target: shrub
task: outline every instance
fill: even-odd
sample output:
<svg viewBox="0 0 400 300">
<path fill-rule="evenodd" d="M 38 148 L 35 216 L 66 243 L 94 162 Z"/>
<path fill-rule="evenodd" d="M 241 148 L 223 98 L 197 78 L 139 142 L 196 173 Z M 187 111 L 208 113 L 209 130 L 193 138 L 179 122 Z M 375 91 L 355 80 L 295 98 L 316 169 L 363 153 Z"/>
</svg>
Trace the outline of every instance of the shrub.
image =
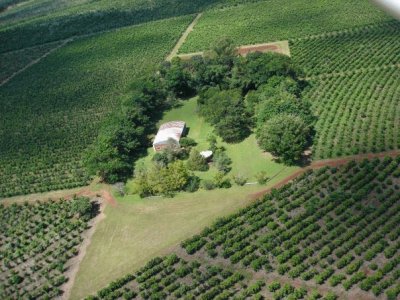
<svg viewBox="0 0 400 300">
<path fill-rule="evenodd" d="M 239 174 L 233 176 L 233 180 L 237 185 L 242 186 L 246 184 L 247 180 L 247 178 L 246 177 Z"/>
<path fill-rule="evenodd" d="M 187 162 L 187 166 L 189 170 L 196 171 L 207 171 L 208 169 L 208 165 L 206 159 L 202 156 L 200 155 L 199 151 L 193 148 L 190 152 L 188 161 Z"/>
<path fill-rule="evenodd" d="M 256 178 L 257 182 L 261 185 L 261 184 L 265 184 L 268 180 L 269 179 L 266 172 L 265 171 L 261 171 L 256 174 Z"/>
</svg>

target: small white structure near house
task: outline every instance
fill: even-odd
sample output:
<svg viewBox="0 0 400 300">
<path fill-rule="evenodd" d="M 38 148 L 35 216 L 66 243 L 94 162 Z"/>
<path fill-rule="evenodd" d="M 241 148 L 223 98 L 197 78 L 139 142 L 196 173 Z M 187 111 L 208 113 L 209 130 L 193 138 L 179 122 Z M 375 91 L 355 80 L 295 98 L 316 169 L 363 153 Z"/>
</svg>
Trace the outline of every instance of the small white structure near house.
<svg viewBox="0 0 400 300">
<path fill-rule="evenodd" d="M 207 150 L 205 151 L 201 151 L 200 154 L 201 156 L 207 160 L 208 160 L 212 157 L 213 153 L 211 150 Z"/>
<path fill-rule="evenodd" d="M 186 126 L 185 122 L 181 121 L 171 121 L 161 125 L 155 138 L 153 143 L 153 147 L 156 152 L 161 151 L 172 144 L 174 144 L 179 147 L 180 146 L 179 142 L 181 137 L 185 130 Z"/>
</svg>

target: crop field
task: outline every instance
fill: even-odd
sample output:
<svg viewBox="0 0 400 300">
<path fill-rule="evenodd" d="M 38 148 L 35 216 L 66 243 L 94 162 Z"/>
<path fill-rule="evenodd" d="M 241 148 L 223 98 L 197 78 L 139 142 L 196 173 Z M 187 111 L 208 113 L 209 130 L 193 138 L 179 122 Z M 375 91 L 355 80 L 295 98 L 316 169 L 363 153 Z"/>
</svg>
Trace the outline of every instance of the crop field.
<svg viewBox="0 0 400 300">
<path fill-rule="evenodd" d="M 365 27 L 351 29 L 337 33 L 328 34 L 307 38 L 302 38 L 291 41 L 290 45 L 291 51 L 294 61 L 302 67 L 307 76 L 312 76 L 322 74 L 327 74 L 358 70 L 365 70 L 396 65 L 400 66 L 400 40 L 399 36 L 400 26 L 400 22 L 396 21 L 392 21 Z"/>
<path fill-rule="evenodd" d="M 255 299 L 302 299 L 318 299 L 317 293 L 327 299 L 396 299 L 400 292 L 399 280 L 400 276 L 400 229 L 398 225 L 400 221 L 400 159 L 385 158 L 357 162 L 353 161 L 341 167 L 326 167 L 313 171 L 309 170 L 292 182 L 268 194 L 264 198 L 232 215 L 221 218 L 195 236 L 182 242 L 175 255 L 152 259 L 148 264 L 136 273 L 117 280 L 96 294 L 98 299 L 110 299 L 127 298 L 148 299 L 156 294 L 159 298 L 214 299 L 227 299 L 235 295 L 240 300 L 250 296 Z"/>
<path fill-rule="evenodd" d="M 312 101 L 315 114 L 319 117 L 316 126 L 317 135 L 314 142 L 313 155 L 316 159 L 350 155 L 360 153 L 379 152 L 400 148 L 400 69 L 396 67 L 355 73 L 351 75 L 334 76 L 315 80 L 305 96 Z"/>
<path fill-rule="evenodd" d="M 208 0 L 190 1 L 168 0 L 149 1 L 145 0 L 99 0 L 95 1 L 89 0 L 74 0 L 70 1 L 60 0 L 34 0 L 30 1 L 24 1 L 18 5 L 13 6 L 0 14 L 0 40 L 4 41 L 0 46 L 0 52 L 14 50 L 48 42 L 60 40 L 76 36 L 95 33 L 101 31 L 174 17 L 193 14 L 215 6 L 223 7 L 249 1 L 243 0 Z M 250 0 L 255 3 L 258 0 Z"/>
<path fill-rule="evenodd" d="M 137 77 L 157 68 L 157 63 L 162 61 L 191 20 L 191 16 L 175 19 L 171 19 L 123 29 L 93 37 L 75 41 L 52 53 L 40 62 L 14 78 L 0 89 L 1 120 L 0 131 L 0 197 L 62 189 L 85 185 L 89 179 L 82 163 L 82 153 L 93 141 L 104 118 L 118 103 L 121 98 L 129 94 L 129 85 Z"/>
<path fill-rule="evenodd" d="M 8 52 L 0 54 L 0 84 L 4 80 L 30 63 L 48 52 L 52 49 L 61 44 L 57 42 L 56 43 L 52 43 L 38 46 L 31 48 L 19 50 L 18 51 Z"/>
<path fill-rule="evenodd" d="M 0 290 L 0 299 L 47 299 L 56 297 L 62 293 L 60 287 L 68 280 L 67 273 L 69 260 L 77 255 L 79 251 L 79 246 L 83 240 L 82 234 L 88 227 L 89 221 L 92 216 L 92 208 L 90 202 L 86 199 L 81 198 L 67 201 L 54 201 L 42 203 L 18 205 L 14 204 L 6 207 L 0 205 Z M 79 210 L 79 205 L 83 200 L 87 205 L 87 212 Z"/>
<path fill-rule="evenodd" d="M 273 0 L 262 2 L 206 11 L 181 49 L 180 53 L 190 53 L 207 49 L 222 37 L 228 36 L 238 45 L 271 42 L 292 39 L 320 33 L 328 32 L 390 20 L 385 14 L 377 9 L 368 1 L 360 0 L 353 1 L 337 0 L 330 1 L 324 0 L 309 1 L 305 0 Z"/>
</svg>

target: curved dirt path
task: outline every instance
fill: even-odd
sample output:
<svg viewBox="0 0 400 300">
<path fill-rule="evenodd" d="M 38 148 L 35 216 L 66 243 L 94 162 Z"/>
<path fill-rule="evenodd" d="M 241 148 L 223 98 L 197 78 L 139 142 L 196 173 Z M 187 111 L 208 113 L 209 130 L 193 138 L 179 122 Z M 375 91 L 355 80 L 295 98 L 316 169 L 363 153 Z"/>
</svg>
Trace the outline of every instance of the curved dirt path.
<svg viewBox="0 0 400 300">
<path fill-rule="evenodd" d="M 394 158 L 400 155 L 400 150 L 394 150 L 378 153 L 374 153 L 360 154 L 352 156 L 342 157 L 333 159 L 329 159 L 321 160 L 313 162 L 308 166 L 300 169 L 289 176 L 285 178 L 271 187 L 249 195 L 253 199 L 257 199 L 261 197 L 272 190 L 272 189 L 276 189 L 281 187 L 293 180 L 308 170 L 313 170 L 321 168 L 327 166 L 332 167 L 336 167 L 344 165 L 353 160 L 358 161 L 365 159 L 382 158 L 386 157 L 386 156 Z"/>
</svg>

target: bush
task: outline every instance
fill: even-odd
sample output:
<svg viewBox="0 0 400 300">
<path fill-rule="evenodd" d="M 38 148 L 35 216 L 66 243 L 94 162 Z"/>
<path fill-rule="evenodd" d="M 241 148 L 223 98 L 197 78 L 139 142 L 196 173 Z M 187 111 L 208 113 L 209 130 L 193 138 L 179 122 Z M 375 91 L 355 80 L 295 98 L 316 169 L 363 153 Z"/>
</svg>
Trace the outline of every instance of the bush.
<svg viewBox="0 0 400 300">
<path fill-rule="evenodd" d="M 238 174 L 233 176 L 233 180 L 237 185 L 242 186 L 246 184 L 247 180 L 248 179 L 244 176 Z"/>
<path fill-rule="evenodd" d="M 226 178 L 224 173 L 220 172 L 219 172 L 215 175 L 214 180 L 215 187 L 220 188 L 229 188 L 231 187 L 231 183 L 229 179 L 230 178 Z"/>
<path fill-rule="evenodd" d="M 187 162 L 187 166 L 189 170 L 194 171 L 207 171 L 208 169 L 208 165 L 206 159 L 202 156 L 200 155 L 199 151 L 193 148 L 190 152 L 188 161 Z"/>
<path fill-rule="evenodd" d="M 214 181 L 210 180 L 202 180 L 201 183 L 201 187 L 206 190 L 212 190 L 216 188 Z"/>
<path fill-rule="evenodd" d="M 198 190 L 200 186 L 200 178 L 196 176 L 190 176 L 186 185 L 184 189 L 186 192 L 190 192 L 190 193 L 194 192 Z"/>
<path fill-rule="evenodd" d="M 255 177 L 256 177 L 257 182 L 261 185 L 261 184 L 265 184 L 268 180 L 269 179 L 266 172 L 264 171 L 259 171 L 261 172 L 257 173 Z"/>
</svg>

